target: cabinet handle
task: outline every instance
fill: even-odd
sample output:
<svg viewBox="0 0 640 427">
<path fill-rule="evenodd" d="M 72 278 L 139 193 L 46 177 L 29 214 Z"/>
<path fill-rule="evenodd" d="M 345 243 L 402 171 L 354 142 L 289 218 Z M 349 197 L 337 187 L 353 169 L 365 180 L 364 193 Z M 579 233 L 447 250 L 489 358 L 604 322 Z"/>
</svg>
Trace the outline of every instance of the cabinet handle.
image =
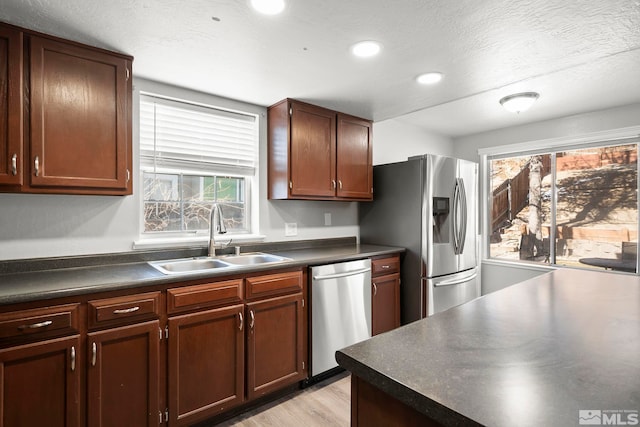
<svg viewBox="0 0 640 427">
<path fill-rule="evenodd" d="M 373 283 L 373 287 L 374 293 L 373 291 L 373 296 L 376 296 L 377 294 L 377 287 L 376 283 Z"/>
<path fill-rule="evenodd" d="M 17 175 L 17 154 L 14 153 L 12 156 L 11 161 L 11 172 L 14 176 Z"/>
<path fill-rule="evenodd" d="M 126 314 L 138 311 L 140 308 L 139 306 L 135 306 L 130 308 L 124 309 L 117 309 L 113 310 L 113 314 Z"/>
<path fill-rule="evenodd" d="M 22 325 L 17 328 L 20 330 L 31 329 L 35 329 L 45 327 L 50 325 L 54 322 L 50 320 L 49 320 L 41 322 L 27 325 Z"/>
<path fill-rule="evenodd" d="M 342 189 L 343 187 L 343 185 L 340 179 L 339 181 L 338 179 L 339 189 Z"/>
<path fill-rule="evenodd" d="M 243 330 L 243 317 L 242 312 L 240 312 L 238 313 L 239 317 L 239 330 Z"/>
<path fill-rule="evenodd" d="M 335 189 L 336 189 L 336 181 L 334 180 L 330 181 L 332 182 L 332 188 Z"/>
<path fill-rule="evenodd" d="M 40 170 L 40 165 L 39 156 L 36 156 L 34 160 L 34 164 L 35 176 L 39 176 Z"/>
<path fill-rule="evenodd" d="M 92 359 L 91 363 L 93 367 L 94 366 L 96 365 L 97 353 L 97 346 L 95 342 L 93 342 L 92 345 Z"/>
<path fill-rule="evenodd" d="M 250 310 L 250 325 L 250 329 L 253 329 L 254 327 L 255 322 L 255 318 L 253 310 Z"/>
<path fill-rule="evenodd" d="M 72 346 L 71 349 L 71 371 L 73 372 L 75 371 L 76 359 L 76 353 L 75 346 Z"/>
<path fill-rule="evenodd" d="M 389 269 L 390 267 L 390 265 L 382 265 L 381 268 L 384 269 Z"/>
</svg>

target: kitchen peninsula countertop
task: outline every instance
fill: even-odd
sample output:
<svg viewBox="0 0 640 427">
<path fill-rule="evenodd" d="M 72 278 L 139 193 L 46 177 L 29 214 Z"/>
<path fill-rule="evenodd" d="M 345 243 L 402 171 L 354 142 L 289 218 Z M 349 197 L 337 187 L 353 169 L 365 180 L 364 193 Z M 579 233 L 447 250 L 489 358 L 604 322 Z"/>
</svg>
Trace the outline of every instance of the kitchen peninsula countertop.
<svg viewBox="0 0 640 427">
<path fill-rule="evenodd" d="M 202 248 L 185 250 L 147 252 L 99 256 L 69 257 L 58 259 L 31 260 L 6 262 L 0 266 L 0 306 L 10 304 L 50 299 L 100 292 L 134 288 L 263 271 L 332 263 L 403 252 L 404 248 L 375 245 L 357 245 L 354 238 L 339 238 L 319 241 L 287 242 L 255 245 L 243 247 L 243 251 L 260 251 L 291 258 L 291 261 L 273 264 L 262 264 L 243 266 L 239 268 L 212 270 L 173 275 L 165 275 L 149 265 L 146 261 L 203 256 L 207 253 Z"/>
<path fill-rule="evenodd" d="M 442 425 L 531 426 L 570 426 L 579 424 L 579 411 L 597 411 L 624 421 L 630 412 L 640 410 L 640 277 L 602 272 L 562 269 L 542 275 L 339 351 L 335 354 L 339 364 L 363 380 Z"/>
</svg>

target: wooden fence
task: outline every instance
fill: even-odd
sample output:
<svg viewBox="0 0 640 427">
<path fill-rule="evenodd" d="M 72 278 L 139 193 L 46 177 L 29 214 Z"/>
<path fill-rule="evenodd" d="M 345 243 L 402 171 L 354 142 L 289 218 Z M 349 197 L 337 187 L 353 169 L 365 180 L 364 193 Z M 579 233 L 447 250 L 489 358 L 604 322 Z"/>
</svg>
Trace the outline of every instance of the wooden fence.
<svg viewBox="0 0 640 427">
<path fill-rule="evenodd" d="M 527 162 L 516 176 L 505 181 L 492 192 L 492 231 L 494 232 L 508 222 L 512 221 L 519 212 L 528 204 L 529 186 L 529 166 L 530 162 Z M 546 176 L 550 170 L 550 156 L 545 154 L 542 158 L 542 164 L 541 177 Z"/>
</svg>

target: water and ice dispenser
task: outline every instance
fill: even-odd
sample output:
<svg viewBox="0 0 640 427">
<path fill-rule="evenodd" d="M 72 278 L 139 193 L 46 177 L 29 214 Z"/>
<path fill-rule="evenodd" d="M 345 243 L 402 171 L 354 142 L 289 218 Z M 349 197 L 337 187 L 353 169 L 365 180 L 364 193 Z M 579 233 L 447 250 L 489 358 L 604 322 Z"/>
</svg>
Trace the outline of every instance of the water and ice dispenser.
<svg viewBox="0 0 640 427">
<path fill-rule="evenodd" d="M 451 221 L 448 221 L 450 209 L 450 199 L 447 197 L 433 197 L 433 243 L 449 243 L 451 234 L 449 231 Z"/>
</svg>

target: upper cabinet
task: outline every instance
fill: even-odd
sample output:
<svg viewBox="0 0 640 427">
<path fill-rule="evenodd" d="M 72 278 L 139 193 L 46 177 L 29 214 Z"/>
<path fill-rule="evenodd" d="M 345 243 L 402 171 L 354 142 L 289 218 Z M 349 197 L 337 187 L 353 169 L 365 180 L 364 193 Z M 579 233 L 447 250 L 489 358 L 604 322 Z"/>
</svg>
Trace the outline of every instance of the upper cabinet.
<svg viewBox="0 0 640 427">
<path fill-rule="evenodd" d="M 18 163 L 23 157 L 23 139 L 22 116 L 23 111 L 22 100 L 22 79 L 23 71 L 22 67 L 23 43 L 22 33 L 16 29 L 0 26 L 0 184 L 18 185 L 22 184 L 22 175 L 19 171 Z"/>
<path fill-rule="evenodd" d="M 0 24 L 0 53 L 7 69 L 0 70 L 1 104 L 6 105 L 0 125 L 0 192 L 125 195 L 132 193 L 132 143 L 131 114 L 132 106 L 131 57 L 66 41 Z"/>
<path fill-rule="evenodd" d="M 290 99 L 286 99 L 268 109 L 268 186 L 270 199 L 348 200 L 372 200 L 372 122 Z"/>
</svg>

